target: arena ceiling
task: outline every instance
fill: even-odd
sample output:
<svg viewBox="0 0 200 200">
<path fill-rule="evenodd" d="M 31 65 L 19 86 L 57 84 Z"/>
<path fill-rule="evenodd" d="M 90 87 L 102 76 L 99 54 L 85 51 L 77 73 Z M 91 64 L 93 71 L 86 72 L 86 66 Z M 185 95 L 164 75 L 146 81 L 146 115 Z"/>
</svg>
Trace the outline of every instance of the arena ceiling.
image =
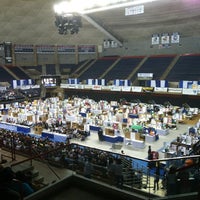
<svg viewBox="0 0 200 200">
<path fill-rule="evenodd" d="M 200 31 L 200 0 L 161 0 L 144 4 L 144 14 L 125 16 L 125 8 L 121 8 L 89 14 L 82 18 L 83 25 L 78 34 L 59 35 L 54 23 L 55 21 L 55 15 L 53 7 L 59 1 L 55 0 L 1 0 L 0 5 L 0 42 L 9 41 L 16 44 L 95 44 L 99 45 L 102 44 L 104 39 L 109 39 L 106 33 L 91 23 L 91 19 L 97 23 L 101 27 L 117 39 L 123 43 L 138 40 L 150 39 L 152 34 L 157 33 L 168 33 L 179 32 L 182 38 L 191 36 L 195 37 L 199 37 Z"/>
</svg>

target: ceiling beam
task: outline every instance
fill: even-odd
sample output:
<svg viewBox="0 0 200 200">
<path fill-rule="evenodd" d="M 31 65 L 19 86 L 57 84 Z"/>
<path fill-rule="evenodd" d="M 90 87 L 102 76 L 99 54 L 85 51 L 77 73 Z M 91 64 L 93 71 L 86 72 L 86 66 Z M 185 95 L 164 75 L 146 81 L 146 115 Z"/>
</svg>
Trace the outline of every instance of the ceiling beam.
<svg viewBox="0 0 200 200">
<path fill-rule="evenodd" d="M 90 16 L 85 14 L 80 14 L 80 16 L 86 20 L 96 28 L 102 32 L 110 38 L 107 39 L 110 39 L 114 41 L 121 47 L 123 46 L 123 40 L 116 36 L 115 35 L 113 32 L 114 31 L 108 31 L 107 28 L 106 28 L 101 25 L 95 20 Z"/>
</svg>

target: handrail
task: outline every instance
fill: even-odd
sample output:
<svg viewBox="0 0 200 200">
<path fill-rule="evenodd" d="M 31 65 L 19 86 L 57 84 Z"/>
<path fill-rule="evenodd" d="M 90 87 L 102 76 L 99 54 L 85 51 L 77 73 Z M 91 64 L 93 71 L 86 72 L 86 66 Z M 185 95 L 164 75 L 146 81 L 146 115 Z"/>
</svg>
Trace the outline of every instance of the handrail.
<svg viewBox="0 0 200 200">
<path fill-rule="evenodd" d="M 48 155 L 50 153 L 54 152 L 63 148 L 67 146 L 61 146 L 57 148 L 46 152 L 40 153 L 36 152 L 38 151 L 33 151 L 38 155 L 32 156 L 30 157 L 21 161 L 15 163 L 11 163 L 11 165 L 9 166 L 13 167 L 19 165 L 28 161 L 32 161 L 34 159 L 39 158 L 44 162 L 46 160 L 41 159 L 42 157 L 43 156 Z M 48 163 L 45 163 L 48 167 L 54 174 L 59 180 L 61 179 L 55 171 L 55 170 L 52 169 Z M 32 148 L 31 150 L 33 150 Z"/>
<path fill-rule="evenodd" d="M 150 160 L 144 159 L 140 159 L 133 157 L 128 156 L 116 153 L 110 152 L 109 153 L 115 154 L 115 156 L 119 155 L 124 157 L 124 156 L 128 158 L 142 160 L 142 161 L 151 162 L 157 162 L 181 159 L 187 159 L 196 158 L 200 158 L 200 155 L 195 155 L 180 157 L 168 158 L 162 159 Z M 17 163 L 12 163 L 11 166 L 14 166 L 25 162 L 32 159 L 39 158 L 40 158 L 48 154 L 49 153 L 57 151 L 67 147 L 71 147 L 71 144 L 68 145 L 60 146 L 58 148 L 41 153 L 39 153 L 36 151 L 34 152 L 38 154 L 34 156 L 32 156 L 22 161 L 16 162 Z M 192 167 L 195 165 L 199 165 L 199 159 L 198 162 L 194 163 L 194 165 L 191 165 L 187 167 L 182 167 L 177 169 L 176 172 Z M 104 166 L 98 165 L 94 165 L 94 166 L 97 170 L 97 171 L 101 172 L 101 170 L 105 170 L 107 168 Z M 148 173 L 151 171 L 147 171 L 147 177 L 149 181 L 150 179 L 150 177 L 155 177 L 155 174 Z M 152 189 L 152 184 L 150 184 L 154 182 L 147 182 L 147 188 L 149 188 L 149 196 L 150 194 L 150 186 Z M 99 176 L 96 178 L 102 178 L 103 183 L 104 181 L 104 176 Z M 82 145 L 77 144 L 75 144 L 75 146 L 79 146 L 87 147 Z M 58 178 L 59 180 L 60 178 L 57 174 L 52 171 Z M 73 161 L 77 161 L 76 159 L 72 159 Z M 52 170 L 49 166 L 49 164 L 48 167 Z M 91 148 L 93 147 L 89 147 L 87 148 Z M 133 187 L 134 188 L 132 185 L 131 188 Z M 102 151 L 104 151 L 103 149 Z M 148 167 L 147 169 L 149 169 Z M 73 146 L 73 143 L 72 144 Z"/>
<path fill-rule="evenodd" d="M 52 169 L 48 163 L 47 161 L 46 163 L 45 163 L 48 167 L 59 180 L 61 179 L 56 172 Z M 34 148 L 34 152 L 38 155 L 38 159 L 39 157 L 42 161 L 42 157 Z"/>
</svg>

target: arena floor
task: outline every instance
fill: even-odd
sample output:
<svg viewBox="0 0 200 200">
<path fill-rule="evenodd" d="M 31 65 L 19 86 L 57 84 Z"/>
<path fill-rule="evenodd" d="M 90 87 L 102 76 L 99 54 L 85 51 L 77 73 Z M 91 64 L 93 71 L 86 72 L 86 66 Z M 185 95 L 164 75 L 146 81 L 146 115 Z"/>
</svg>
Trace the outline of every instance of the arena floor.
<svg viewBox="0 0 200 200">
<path fill-rule="evenodd" d="M 146 159 L 147 157 L 148 146 L 151 145 L 153 151 L 158 151 L 159 153 L 159 158 L 164 158 L 164 153 L 162 153 L 162 150 L 164 142 L 170 142 L 176 139 L 181 134 L 185 133 L 188 131 L 188 127 L 194 126 L 200 118 L 199 114 L 190 120 L 186 120 L 183 124 L 178 124 L 178 129 L 176 130 L 169 130 L 169 134 L 165 136 L 160 136 L 158 140 L 154 142 L 150 143 L 146 143 L 144 149 L 138 149 L 127 146 L 123 144 L 116 145 L 116 149 L 115 147 L 114 149 L 112 143 L 99 141 L 97 133 L 93 132 L 90 135 L 85 141 L 81 141 L 76 139 L 72 139 L 70 143 L 78 143 L 78 144 L 90 147 L 101 149 L 115 153 L 121 153 L 122 149 L 126 155 L 133 157 Z M 59 180 L 64 178 L 68 175 L 74 173 L 73 171 L 67 169 L 59 168 L 51 166 L 50 168 L 45 164 L 38 161 L 33 160 L 33 166 L 35 166 L 35 168 L 39 170 L 41 176 L 44 176 L 47 183 L 52 183 Z M 76 191 L 80 189 L 78 188 L 70 188 L 67 193 L 56 194 L 52 199 L 57 199 L 61 200 L 66 198 L 66 194 L 71 195 L 71 198 L 74 193 L 74 191 Z M 4 166 L 8 166 L 16 162 L 18 162 L 25 159 L 24 157 L 20 155 L 16 155 L 16 160 L 14 161 L 8 158 L 8 162 L 4 164 L 6 165 Z M 164 196 L 165 194 L 165 190 L 160 189 L 155 191 L 154 192 L 152 188 L 150 190 L 156 194 L 160 196 Z M 1 150 L 1 153 L 10 157 L 12 153 Z M 84 195 L 88 195 L 86 191 L 81 191 Z M 76 199 L 75 195 L 72 199 Z M 101 199 L 100 196 L 96 199 Z M 68 192 L 72 191 L 72 193 L 71 194 Z M 148 193 L 148 191 L 150 189 L 146 189 Z"/>
</svg>

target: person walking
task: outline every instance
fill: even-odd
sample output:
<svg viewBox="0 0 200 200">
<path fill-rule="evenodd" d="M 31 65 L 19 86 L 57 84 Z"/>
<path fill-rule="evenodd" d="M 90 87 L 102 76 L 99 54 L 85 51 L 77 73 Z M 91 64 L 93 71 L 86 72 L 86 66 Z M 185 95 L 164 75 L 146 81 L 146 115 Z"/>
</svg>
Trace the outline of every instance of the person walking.
<svg viewBox="0 0 200 200">
<path fill-rule="evenodd" d="M 153 190 L 159 190 L 159 186 L 160 172 L 160 168 L 158 163 L 156 169 L 155 173 L 154 182 L 154 186 Z"/>
<path fill-rule="evenodd" d="M 87 159 L 86 163 L 85 161 L 84 170 L 84 176 L 88 178 L 91 178 L 93 171 L 93 166 L 90 159 Z"/>
</svg>

